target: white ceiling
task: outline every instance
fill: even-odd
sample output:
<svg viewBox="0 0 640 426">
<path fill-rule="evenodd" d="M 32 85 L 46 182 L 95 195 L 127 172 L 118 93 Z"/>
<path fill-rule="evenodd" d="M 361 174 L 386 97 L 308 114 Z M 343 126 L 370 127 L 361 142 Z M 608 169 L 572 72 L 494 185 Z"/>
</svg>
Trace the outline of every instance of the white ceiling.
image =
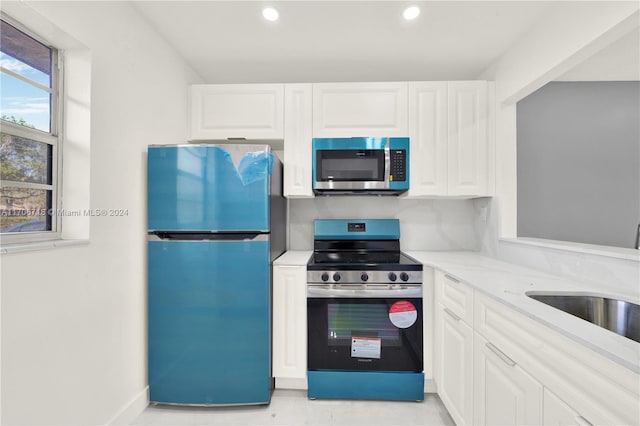
<svg viewBox="0 0 640 426">
<path fill-rule="evenodd" d="M 540 1 L 531 2 L 511 1 L 467 1 L 414 2 L 421 6 L 422 12 L 416 21 L 406 22 L 401 17 L 402 9 L 410 3 L 406 1 L 272 1 L 281 14 L 277 22 L 266 22 L 260 14 L 265 1 L 134 1 L 134 5 L 199 74 L 205 83 L 248 83 L 271 82 L 448 80 L 475 79 L 511 46 L 557 6 L 566 2 Z M 639 46 L 637 41 L 625 44 L 625 49 Z"/>
</svg>

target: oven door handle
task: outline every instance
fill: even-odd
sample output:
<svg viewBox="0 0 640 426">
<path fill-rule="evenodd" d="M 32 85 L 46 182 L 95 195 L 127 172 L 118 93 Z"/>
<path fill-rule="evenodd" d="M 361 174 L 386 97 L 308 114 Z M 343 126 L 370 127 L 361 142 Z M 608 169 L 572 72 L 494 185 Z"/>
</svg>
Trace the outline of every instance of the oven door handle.
<svg viewBox="0 0 640 426">
<path fill-rule="evenodd" d="M 347 285 L 343 284 L 337 285 L 322 284 L 318 285 L 307 285 L 307 297 L 310 298 L 422 298 L 423 294 L 422 285 L 402 285 L 396 288 L 384 285 L 380 286 L 361 284 L 357 284 Z"/>
</svg>

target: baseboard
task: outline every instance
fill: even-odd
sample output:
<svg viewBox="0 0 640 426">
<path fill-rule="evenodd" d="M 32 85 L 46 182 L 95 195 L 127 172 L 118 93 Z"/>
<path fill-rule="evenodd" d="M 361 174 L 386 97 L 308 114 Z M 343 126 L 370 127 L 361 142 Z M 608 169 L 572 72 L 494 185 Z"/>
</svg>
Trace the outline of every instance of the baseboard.
<svg viewBox="0 0 640 426">
<path fill-rule="evenodd" d="M 307 378 L 275 378 L 275 389 L 296 389 L 307 390 Z"/>
<path fill-rule="evenodd" d="M 106 425 L 129 425 L 142 413 L 149 403 L 149 387 L 147 386 L 119 411 Z"/>
<path fill-rule="evenodd" d="M 425 385 L 424 387 L 425 393 L 437 393 L 437 389 L 436 382 L 432 379 L 425 379 Z"/>
</svg>

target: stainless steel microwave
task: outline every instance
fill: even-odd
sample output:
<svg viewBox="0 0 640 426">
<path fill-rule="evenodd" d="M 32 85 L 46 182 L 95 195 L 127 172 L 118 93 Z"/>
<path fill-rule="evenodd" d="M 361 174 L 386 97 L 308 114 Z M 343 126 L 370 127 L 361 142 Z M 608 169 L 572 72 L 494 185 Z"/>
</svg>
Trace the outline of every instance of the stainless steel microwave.
<svg viewBox="0 0 640 426">
<path fill-rule="evenodd" d="M 352 138 L 313 138 L 313 187 L 314 193 L 328 195 L 396 195 L 409 189 L 409 137 L 399 137 L 377 138 L 371 137 L 356 137 Z"/>
</svg>

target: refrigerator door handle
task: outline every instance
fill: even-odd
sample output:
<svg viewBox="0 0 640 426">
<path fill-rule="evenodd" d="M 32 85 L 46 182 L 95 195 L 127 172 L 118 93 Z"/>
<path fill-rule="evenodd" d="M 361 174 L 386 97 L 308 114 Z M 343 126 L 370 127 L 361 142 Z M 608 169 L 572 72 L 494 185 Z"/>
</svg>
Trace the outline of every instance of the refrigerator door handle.
<svg viewBox="0 0 640 426">
<path fill-rule="evenodd" d="M 240 232 L 236 233 L 222 232 L 201 232 L 179 231 L 152 231 L 148 233 L 147 241 L 204 241 L 215 241 L 219 242 L 230 241 L 269 241 L 269 233 L 254 233 Z"/>
</svg>

